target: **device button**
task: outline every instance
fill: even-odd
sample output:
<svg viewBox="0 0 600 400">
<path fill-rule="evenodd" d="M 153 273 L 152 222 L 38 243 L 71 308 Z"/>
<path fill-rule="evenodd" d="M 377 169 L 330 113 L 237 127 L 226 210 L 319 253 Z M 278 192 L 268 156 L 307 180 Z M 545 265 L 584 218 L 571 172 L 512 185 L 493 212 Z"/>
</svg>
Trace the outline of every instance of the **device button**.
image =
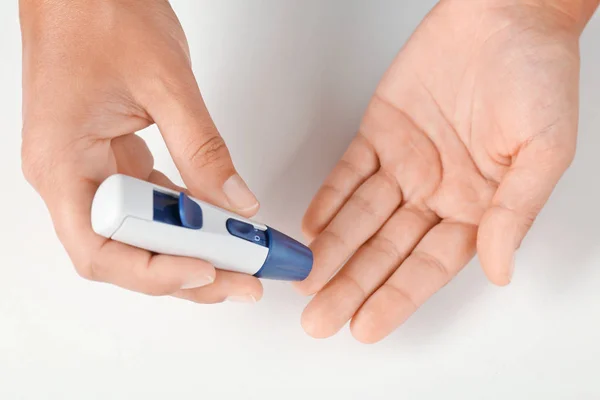
<svg viewBox="0 0 600 400">
<path fill-rule="evenodd" d="M 260 245 L 264 247 L 268 247 L 266 232 L 256 228 L 251 224 L 231 218 L 226 221 L 226 227 L 229 233 L 234 236 L 256 244 Z"/>
<path fill-rule="evenodd" d="M 203 214 L 200 205 L 193 200 L 188 197 L 185 193 L 180 193 L 178 204 L 179 208 L 179 214 L 182 225 L 187 228 L 192 229 L 198 230 L 202 228 L 203 224 Z"/>
</svg>

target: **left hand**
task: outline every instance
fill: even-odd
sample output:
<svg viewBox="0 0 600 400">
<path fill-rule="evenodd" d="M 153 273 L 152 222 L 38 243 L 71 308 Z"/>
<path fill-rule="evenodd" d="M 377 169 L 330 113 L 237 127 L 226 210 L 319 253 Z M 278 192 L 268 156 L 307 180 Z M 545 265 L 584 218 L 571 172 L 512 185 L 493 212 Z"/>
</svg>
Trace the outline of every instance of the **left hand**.
<svg viewBox="0 0 600 400">
<path fill-rule="evenodd" d="M 503 286 L 511 281 L 515 251 L 574 156 L 578 121 L 579 37 L 584 25 L 557 8 L 510 0 L 489 0 L 474 2 L 444 0 L 429 14 L 395 60 L 375 92 L 356 138 L 313 200 L 304 220 L 304 231 L 311 240 L 316 264 L 310 276 L 296 287 L 306 295 L 318 292 L 302 315 L 303 328 L 313 337 L 333 336 L 350 318 L 352 334 L 361 342 L 376 342 L 389 334 L 458 273 L 478 251 L 484 271 L 492 282 Z"/>
</svg>

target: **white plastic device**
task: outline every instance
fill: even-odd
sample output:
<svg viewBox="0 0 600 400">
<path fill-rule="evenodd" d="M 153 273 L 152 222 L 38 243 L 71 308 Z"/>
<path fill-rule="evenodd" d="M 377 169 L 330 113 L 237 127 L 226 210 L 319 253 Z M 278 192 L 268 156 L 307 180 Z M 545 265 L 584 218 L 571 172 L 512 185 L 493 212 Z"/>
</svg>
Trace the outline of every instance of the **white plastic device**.
<svg viewBox="0 0 600 400">
<path fill-rule="evenodd" d="M 209 262 L 219 269 L 244 273 L 267 279 L 288 280 L 296 281 L 305 279 L 312 267 L 312 252 L 299 242 L 271 228 L 175 191 L 124 175 L 117 174 L 109 177 L 98 188 L 92 204 L 91 217 L 93 230 L 101 236 L 157 253 L 198 258 Z"/>
</svg>

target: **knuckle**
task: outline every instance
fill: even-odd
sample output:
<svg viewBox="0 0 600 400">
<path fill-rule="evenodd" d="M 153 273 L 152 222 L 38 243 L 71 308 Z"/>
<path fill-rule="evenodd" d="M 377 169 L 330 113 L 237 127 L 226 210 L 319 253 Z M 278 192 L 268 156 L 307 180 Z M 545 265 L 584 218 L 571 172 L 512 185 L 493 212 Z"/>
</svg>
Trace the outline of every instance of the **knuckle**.
<svg viewBox="0 0 600 400">
<path fill-rule="evenodd" d="M 367 215 L 376 220 L 379 225 L 381 225 L 387 220 L 387 216 L 381 209 L 380 203 L 371 198 L 364 196 L 360 193 L 354 193 L 350 198 L 347 203 L 349 205 L 355 208 L 360 214 Z"/>
<path fill-rule="evenodd" d="M 400 187 L 397 180 L 394 175 L 385 168 L 381 168 L 379 172 L 376 176 L 377 176 L 381 182 L 382 186 L 389 190 L 390 193 L 394 193 L 394 195 L 398 197 L 398 201 L 402 200 L 402 193 Z"/>
<path fill-rule="evenodd" d="M 220 135 L 212 135 L 206 140 L 199 144 L 192 144 L 188 147 L 190 150 L 187 159 L 194 169 L 204 169 L 208 167 L 214 167 L 218 168 L 227 166 L 229 158 L 228 154 L 228 150 L 224 141 Z"/>
<path fill-rule="evenodd" d="M 152 73 L 150 74 L 151 78 L 147 80 L 148 74 L 138 77 L 146 79 L 143 87 L 148 91 L 149 98 L 154 100 L 165 99 L 169 99 L 173 101 L 179 102 L 188 95 L 194 87 L 195 79 L 191 70 L 189 61 L 183 57 L 173 57 L 167 65 L 161 60 L 155 60 Z"/>
<path fill-rule="evenodd" d="M 362 180 L 365 178 L 364 174 L 359 171 L 358 167 L 349 161 L 343 158 L 338 161 L 338 168 L 343 171 L 355 178 L 358 178 Z"/>
<path fill-rule="evenodd" d="M 341 251 L 349 252 L 353 247 L 347 242 L 345 237 L 340 233 L 334 230 L 330 229 L 325 229 L 327 230 L 323 231 L 320 238 L 321 242 L 331 248 L 337 248 Z"/>
<path fill-rule="evenodd" d="M 136 283 L 134 288 L 136 291 L 149 296 L 157 297 L 171 294 L 177 290 L 181 286 L 177 284 L 170 279 L 165 279 L 158 271 L 156 265 L 158 258 L 148 253 L 145 258 L 141 258 L 136 261 L 132 268 Z"/>
<path fill-rule="evenodd" d="M 438 274 L 444 282 L 449 281 L 452 275 L 447 267 L 436 257 L 428 253 L 420 251 L 414 251 L 413 254 L 419 264 L 424 268 L 426 268 Z"/>
<path fill-rule="evenodd" d="M 376 235 L 371 239 L 369 244 L 371 248 L 375 251 L 380 253 L 386 256 L 390 260 L 400 260 L 402 257 L 398 248 L 396 244 L 390 239 L 384 236 L 380 235 Z"/>
<path fill-rule="evenodd" d="M 21 169 L 24 177 L 31 185 L 35 186 L 44 171 L 43 162 L 44 158 L 40 151 L 39 147 L 29 138 L 24 138 L 21 149 Z"/>
<path fill-rule="evenodd" d="M 92 261 L 84 263 L 79 263 L 74 264 L 75 270 L 78 275 L 82 278 L 89 281 L 98 281 L 98 268 L 99 268 L 98 264 Z"/>
<path fill-rule="evenodd" d="M 339 186 L 336 185 L 337 182 L 330 181 L 326 181 L 322 186 L 321 188 L 323 191 L 327 191 L 334 195 L 340 196 L 344 196 L 344 194 L 342 190 Z"/>
<path fill-rule="evenodd" d="M 393 299 L 395 298 L 394 303 L 398 304 L 403 303 L 407 303 L 413 310 L 417 310 L 420 306 L 421 303 L 416 300 L 412 293 L 399 287 L 389 282 L 385 282 L 380 289 L 383 292 L 388 291 L 391 295 Z"/>
<path fill-rule="evenodd" d="M 48 179 L 52 180 L 52 173 L 56 167 L 64 162 L 64 156 L 65 149 L 69 147 L 55 135 L 55 128 L 42 128 L 36 123 L 36 127 L 31 126 L 34 124 L 27 124 L 22 131 L 21 158 L 21 171 L 26 181 L 39 190 L 43 182 Z"/>
<path fill-rule="evenodd" d="M 367 289 L 362 285 L 360 283 L 358 279 L 351 275 L 346 273 L 340 273 L 337 278 L 339 280 L 345 285 L 346 289 L 354 289 L 354 292 L 359 294 L 360 298 L 367 299 L 372 292 L 372 291 Z"/>
<path fill-rule="evenodd" d="M 82 256 L 80 260 L 74 260 L 74 266 L 77 274 L 82 278 L 89 281 L 102 282 L 108 275 L 109 265 L 105 262 L 101 262 L 99 254 L 101 254 L 106 245 L 107 245 L 111 242 L 107 239 L 96 252 L 88 256 L 86 255 Z"/>
<path fill-rule="evenodd" d="M 548 135 L 540 139 L 539 148 L 540 156 L 545 162 L 557 165 L 564 169 L 570 166 L 574 159 L 576 154 L 576 142 L 569 137 L 566 137 L 554 135 Z"/>
<path fill-rule="evenodd" d="M 352 205 L 360 212 L 369 215 L 377 216 L 376 206 L 371 200 L 364 197 L 360 193 L 355 193 L 347 202 Z"/>
<path fill-rule="evenodd" d="M 565 167 L 570 167 L 574 160 L 576 155 L 576 146 L 574 145 L 570 145 L 572 146 L 567 146 L 565 147 L 564 162 Z"/>
<path fill-rule="evenodd" d="M 546 155 L 549 159 L 557 161 L 560 165 L 565 166 L 569 166 L 572 162 L 574 158 L 575 154 L 575 146 L 565 144 L 561 145 L 552 146 L 547 149 Z"/>
<path fill-rule="evenodd" d="M 526 232 L 530 230 L 535 222 L 537 218 L 538 213 L 541 211 L 541 207 L 535 207 L 534 209 L 528 212 L 524 215 L 521 230 Z M 523 235 L 524 237 L 524 232 Z"/>
</svg>

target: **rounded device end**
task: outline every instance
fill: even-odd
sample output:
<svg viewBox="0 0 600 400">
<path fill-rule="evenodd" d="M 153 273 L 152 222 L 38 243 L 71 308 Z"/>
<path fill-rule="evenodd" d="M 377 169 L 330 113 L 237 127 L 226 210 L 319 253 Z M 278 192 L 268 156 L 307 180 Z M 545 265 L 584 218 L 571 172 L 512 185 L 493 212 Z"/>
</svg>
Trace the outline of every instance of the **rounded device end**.
<svg viewBox="0 0 600 400">
<path fill-rule="evenodd" d="M 97 190 L 92 203 L 91 212 L 91 222 L 94 232 L 104 237 L 109 238 L 115 233 L 122 223 L 125 216 L 124 207 L 125 180 L 123 175 L 116 174 L 111 176 L 101 183 Z"/>
<path fill-rule="evenodd" d="M 268 227 L 267 232 L 267 240 L 269 252 L 265 261 L 261 268 L 254 276 L 265 279 L 291 281 L 301 281 L 307 278 L 312 269 L 313 261 L 313 256 L 312 252 L 308 247 L 288 236 L 278 231 Z"/>
</svg>

